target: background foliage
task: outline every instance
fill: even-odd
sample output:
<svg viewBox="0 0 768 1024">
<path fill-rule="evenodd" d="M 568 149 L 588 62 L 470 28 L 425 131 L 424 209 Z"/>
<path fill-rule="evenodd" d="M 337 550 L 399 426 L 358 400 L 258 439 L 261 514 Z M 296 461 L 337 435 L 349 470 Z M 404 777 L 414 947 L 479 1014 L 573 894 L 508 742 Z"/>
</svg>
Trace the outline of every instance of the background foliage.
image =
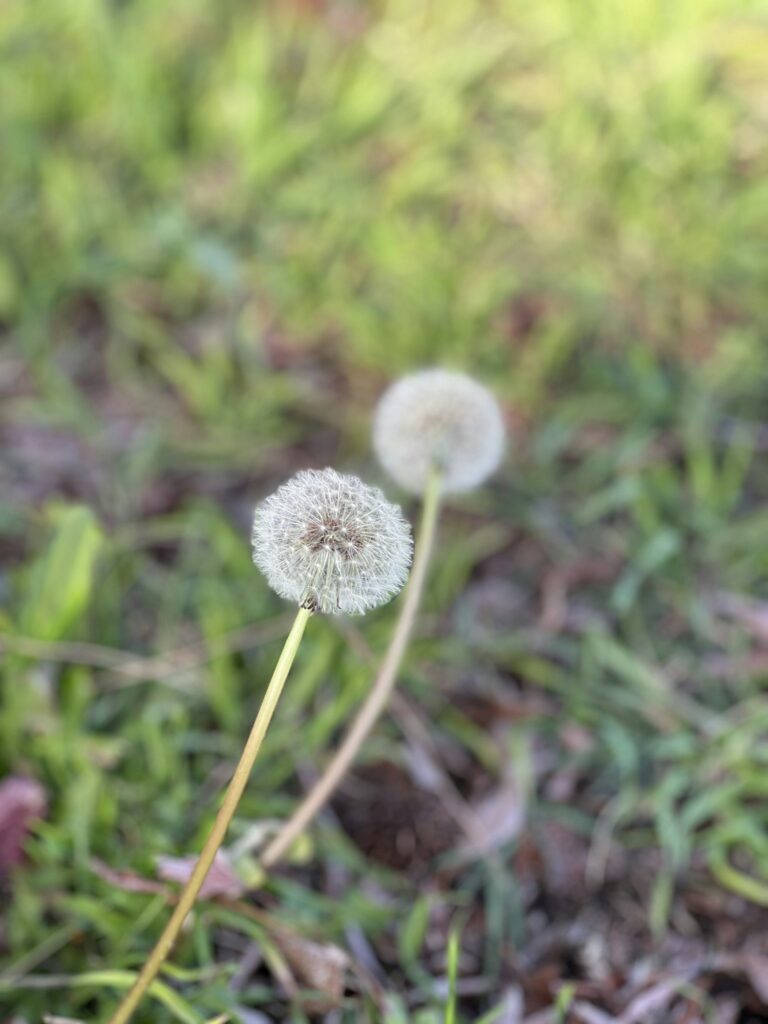
<svg viewBox="0 0 768 1024">
<path fill-rule="evenodd" d="M 262 881 L 247 854 L 241 862 L 273 924 L 212 902 L 199 916 L 147 1021 L 199 1021 L 225 1011 L 244 1021 L 307 1019 L 318 1007 L 287 983 L 278 923 L 362 957 L 377 983 L 353 985 L 328 1021 L 500 1019 L 520 992 L 527 1010 L 567 1005 L 590 972 L 561 955 L 546 979 L 542 940 L 576 917 L 579 947 L 623 923 L 628 963 L 719 934 L 738 951 L 766 924 L 768 853 L 765 810 L 768 524 L 765 458 L 768 183 L 768 12 L 764 3 L 709 0 L 594 2 L 322 2 L 40 0 L 0 6 L 0 430 L 0 566 L 2 673 L 0 772 L 39 780 L 49 807 L 27 843 L 28 861 L 4 878 L 0 1008 L 30 1022 L 46 1011 L 99 1020 L 161 924 L 164 897 L 123 890 L 98 865 L 155 878 L 155 856 L 197 850 L 278 645 L 286 611 L 250 566 L 246 536 L 253 503 L 297 467 L 332 464 L 386 485 L 370 454 L 369 425 L 376 396 L 397 373 L 439 361 L 486 379 L 504 404 L 513 441 L 505 468 L 491 486 L 448 510 L 424 621 L 401 684 L 405 702 L 367 745 L 365 765 L 289 867 Z M 316 621 L 239 817 L 236 841 L 262 822 L 287 815 L 363 694 L 395 613 L 392 608 L 347 626 Z M 446 785 L 490 817 L 488 848 L 459 857 L 462 840 L 440 800 Z M 248 939 L 258 939 L 265 961 L 240 987 L 230 984 Z M 415 819 L 428 822 L 407 856 L 395 837 Z M 425 749 L 443 783 L 425 787 Z M 571 850 L 569 865 L 551 866 L 557 849 Z M 609 985 L 596 1002 L 615 1010 Z"/>
</svg>

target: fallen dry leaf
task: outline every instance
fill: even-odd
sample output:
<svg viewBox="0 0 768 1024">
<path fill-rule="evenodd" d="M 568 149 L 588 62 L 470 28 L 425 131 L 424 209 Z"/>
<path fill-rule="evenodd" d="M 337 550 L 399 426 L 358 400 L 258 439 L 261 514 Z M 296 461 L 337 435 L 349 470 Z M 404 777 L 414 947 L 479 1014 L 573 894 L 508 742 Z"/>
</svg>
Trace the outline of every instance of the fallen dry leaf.
<svg viewBox="0 0 768 1024">
<path fill-rule="evenodd" d="M 292 931 L 278 927 L 271 929 L 271 936 L 297 977 L 308 987 L 326 996 L 329 1004 L 337 1006 L 343 996 L 346 983 L 346 972 L 350 962 L 348 955 L 340 948 L 331 944 L 321 944 L 308 939 Z"/>
<path fill-rule="evenodd" d="M 0 876 L 22 862 L 24 857 L 24 846 L 32 822 L 45 816 L 47 805 L 45 792 L 41 784 L 32 778 L 17 776 L 11 776 L 0 782 Z"/>
<path fill-rule="evenodd" d="M 641 1024 L 649 1018 L 653 1013 L 668 1009 L 671 1002 L 678 996 L 680 992 L 697 972 L 695 968 L 681 974 L 672 976 L 661 980 L 635 997 L 617 1019 L 617 1024 Z"/>
<path fill-rule="evenodd" d="M 165 887 L 161 883 L 150 880 L 130 871 L 115 871 L 102 862 L 96 859 L 92 859 L 89 866 L 97 875 L 110 884 L 127 891 L 154 894 L 162 893 L 166 891 Z"/>
<path fill-rule="evenodd" d="M 524 1007 L 524 998 L 522 990 L 519 986 L 515 985 L 507 989 L 500 1002 L 495 1008 L 495 1017 L 493 1018 L 497 1024 L 522 1024 Z"/>
<path fill-rule="evenodd" d="M 743 959 L 745 973 L 757 997 L 768 1007 L 768 956 L 752 953 L 746 953 Z"/>
<path fill-rule="evenodd" d="M 265 957 L 271 970 L 289 994 L 297 995 L 297 981 L 319 993 L 324 997 L 305 1002 L 303 1007 L 310 1012 L 325 1012 L 342 1000 L 346 986 L 346 975 L 349 968 L 359 969 L 348 954 L 339 947 L 329 943 L 321 943 L 307 938 L 262 910 L 244 902 L 233 901 L 227 905 L 260 923 L 269 935 L 272 955 L 268 955 L 265 943 Z"/>
<path fill-rule="evenodd" d="M 525 794 L 517 780 L 509 777 L 487 796 L 472 807 L 473 831 L 473 838 L 463 844 L 462 851 L 476 857 L 483 856 L 500 847 L 518 836 L 526 820 L 527 803 Z"/>
<path fill-rule="evenodd" d="M 226 855 L 220 850 L 216 855 L 211 868 L 201 888 L 199 896 L 202 900 L 220 896 L 236 900 L 244 894 L 246 888 L 234 871 Z M 197 855 L 178 858 L 163 856 L 156 858 L 157 873 L 163 880 L 183 884 L 187 882 L 197 861 Z"/>
<path fill-rule="evenodd" d="M 200 891 L 200 898 L 205 899 L 221 896 L 236 899 L 243 895 L 245 887 L 233 870 L 224 851 L 219 851 Z M 131 871 L 115 871 L 100 861 L 94 859 L 90 862 L 92 870 L 110 884 L 128 891 L 153 894 L 160 894 L 168 891 L 165 885 L 160 882 L 143 877 Z M 187 881 L 197 860 L 196 856 L 177 858 L 162 856 L 156 859 L 158 875 L 165 882 L 172 882 L 183 884 Z"/>
</svg>

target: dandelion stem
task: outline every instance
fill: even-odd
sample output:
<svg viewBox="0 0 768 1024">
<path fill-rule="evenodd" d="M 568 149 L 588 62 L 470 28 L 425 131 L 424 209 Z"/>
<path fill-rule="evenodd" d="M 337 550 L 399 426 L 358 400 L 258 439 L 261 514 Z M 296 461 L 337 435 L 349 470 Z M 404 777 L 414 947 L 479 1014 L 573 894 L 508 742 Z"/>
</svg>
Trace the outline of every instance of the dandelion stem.
<svg viewBox="0 0 768 1024">
<path fill-rule="evenodd" d="M 432 470 L 424 492 L 422 517 L 414 551 L 413 565 L 394 632 L 378 674 L 371 689 L 340 746 L 322 774 L 291 817 L 281 828 L 262 853 L 260 861 L 264 868 L 272 867 L 285 853 L 327 801 L 346 773 L 389 699 L 397 679 L 399 669 L 412 631 L 424 588 L 426 574 L 434 542 L 442 493 L 442 474 Z"/>
<path fill-rule="evenodd" d="M 223 802 L 190 877 L 166 926 L 134 984 L 107 1024 L 126 1024 L 129 1020 L 168 956 L 196 899 L 233 818 L 292 665 L 311 612 L 301 607 L 293 623 L 255 719 L 249 736 L 226 792 Z"/>
</svg>

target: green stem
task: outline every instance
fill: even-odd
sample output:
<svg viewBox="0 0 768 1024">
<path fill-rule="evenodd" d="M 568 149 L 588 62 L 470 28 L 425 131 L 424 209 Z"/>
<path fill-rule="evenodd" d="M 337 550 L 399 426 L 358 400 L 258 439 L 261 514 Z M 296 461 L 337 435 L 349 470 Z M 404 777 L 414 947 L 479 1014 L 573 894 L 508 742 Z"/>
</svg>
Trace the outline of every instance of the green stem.
<svg viewBox="0 0 768 1024">
<path fill-rule="evenodd" d="M 426 574 L 434 544 L 442 490 L 442 475 L 434 470 L 430 476 L 424 493 L 422 516 L 416 543 L 412 568 L 397 623 L 380 669 L 368 696 L 358 712 L 342 743 L 320 777 L 293 814 L 263 851 L 260 860 L 263 867 L 269 868 L 279 860 L 325 804 L 348 770 L 359 750 L 384 708 L 393 690 L 404 654 L 413 629 L 424 588 Z"/>
<path fill-rule="evenodd" d="M 311 612 L 301 607 L 297 614 L 280 656 L 221 806 L 201 853 L 166 926 L 134 984 L 109 1020 L 108 1024 L 126 1024 L 169 955 L 218 852 L 237 808 L 296 654 Z"/>
</svg>

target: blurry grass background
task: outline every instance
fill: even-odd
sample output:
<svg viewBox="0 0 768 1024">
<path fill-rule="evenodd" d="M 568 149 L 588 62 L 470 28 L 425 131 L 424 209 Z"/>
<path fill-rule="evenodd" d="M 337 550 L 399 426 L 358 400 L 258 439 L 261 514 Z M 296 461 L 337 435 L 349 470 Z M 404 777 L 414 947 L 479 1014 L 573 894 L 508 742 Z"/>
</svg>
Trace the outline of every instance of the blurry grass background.
<svg viewBox="0 0 768 1024">
<path fill-rule="evenodd" d="M 29 865 L 5 882 L 0 1008 L 32 1022 L 45 1010 L 100 1020 L 115 992 L 85 972 L 136 966 L 164 917 L 163 899 L 119 890 L 93 871 L 93 861 L 154 876 L 154 856 L 197 849 L 275 653 L 285 611 L 250 565 L 247 532 L 253 503 L 298 467 L 332 464 L 386 485 L 369 452 L 374 400 L 396 374 L 440 362 L 484 378 L 504 404 L 514 443 L 498 480 L 448 512 L 423 627 L 402 682 L 467 799 L 515 777 L 525 822 L 490 854 L 413 904 L 420 879 L 384 868 L 330 818 L 313 831 L 308 864 L 268 880 L 261 899 L 280 920 L 317 939 L 370 950 L 388 1000 L 350 993 L 332 1020 L 443 1021 L 449 918 L 467 927 L 458 973 L 483 980 L 455 1010 L 464 1021 L 492 1011 L 533 928 L 530 912 L 547 884 L 520 881 L 539 828 L 554 824 L 589 844 L 592 876 L 606 868 L 614 845 L 645 858 L 642 915 L 652 936 L 693 928 L 690 906 L 675 907 L 681 878 L 768 905 L 766 786 L 768 641 L 766 434 L 768 295 L 768 6 L 736 0 L 419 2 L 40 0 L 0 6 L 0 430 L 0 584 L 3 648 L 0 771 L 41 780 L 49 810 L 29 844 Z M 285 814 L 364 692 L 370 671 L 334 623 L 316 621 L 243 806 L 239 828 Z M 273 952 L 244 990 L 228 984 L 244 934 L 272 947 L 261 925 L 211 904 L 177 954 L 179 995 L 145 1012 L 153 1022 L 262 1010 L 278 1020 L 307 1020 L 307 1000 L 287 997 Z M 407 766 L 409 745 L 390 722 L 367 745 L 368 762 Z M 386 644 L 393 609 L 353 624 L 376 653 Z M 119 651 L 148 656 L 187 649 L 171 661 L 137 662 Z M 34 987 L 43 972 L 61 979 L 53 992 Z M 345 885 L 331 896 L 333 865 L 343 865 Z"/>
</svg>

